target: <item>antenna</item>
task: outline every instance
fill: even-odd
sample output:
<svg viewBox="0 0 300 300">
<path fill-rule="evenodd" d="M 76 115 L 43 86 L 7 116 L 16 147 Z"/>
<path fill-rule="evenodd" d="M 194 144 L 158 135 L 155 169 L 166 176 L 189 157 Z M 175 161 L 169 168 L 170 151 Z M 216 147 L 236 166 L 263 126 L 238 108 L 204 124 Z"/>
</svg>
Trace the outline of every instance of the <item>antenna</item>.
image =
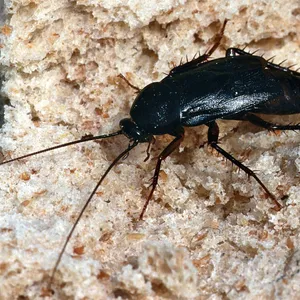
<svg viewBox="0 0 300 300">
<path fill-rule="evenodd" d="M 125 156 L 125 158 L 130 151 L 131 150 L 138 145 L 138 141 L 134 141 L 131 145 L 129 144 L 128 148 L 119 154 L 113 161 L 109 166 L 91 193 L 89 197 L 85 203 L 77 217 L 75 222 L 72 227 L 69 233 L 59 254 L 58 258 L 52 271 L 48 286 L 48 288 L 50 291 L 53 280 L 66 248 L 82 216 L 97 190 L 107 175 L 110 171 L 117 163 L 117 162 Z"/>
<path fill-rule="evenodd" d="M 124 133 L 121 130 L 114 133 L 96 136 L 93 136 L 83 137 L 79 140 L 77 140 L 70 142 L 62 144 L 48 148 L 38 151 L 27 154 L 19 157 L 4 161 L 5 162 L 0 163 L 0 165 L 8 164 L 8 163 L 23 159 L 29 157 L 43 153 L 72 145 L 95 140 L 116 136 Z"/>
</svg>

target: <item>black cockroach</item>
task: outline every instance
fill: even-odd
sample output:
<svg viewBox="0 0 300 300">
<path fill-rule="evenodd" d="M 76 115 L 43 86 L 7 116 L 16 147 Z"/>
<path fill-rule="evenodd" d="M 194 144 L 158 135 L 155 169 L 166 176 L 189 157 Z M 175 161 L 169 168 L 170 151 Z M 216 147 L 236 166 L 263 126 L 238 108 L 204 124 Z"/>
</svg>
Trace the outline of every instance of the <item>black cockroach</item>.
<svg viewBox="0 0 300 300">
<path fill-rule="evenodd" d="M 163 80 L 149 84 L 141 90 L 127 81 L 129 85 L 137 90 L 138 94 L 130 110 L 130 117 L 120 120 L 120 130 L 106 135 L 92 136 L 32 153 L 13 159 L 5 161 L 4 164 L 48 151 L 88 141 L 102 139 L 124 134 L 130 141 L 129 146 L 114 159 L 101 178 L 85 203 L 68 235 L 57 260 L 50 279 L 51 284 L 66 247 L 80 219 L 89 203 L 106 176 L 116 163 L 125 156 L 140 143 L 152 143 L 155 135 L 169 134 L 175 138 L 170 143 L 159 155 L 152 181 L 152 188 L 141 212 L 140 219 L 144 216 L 145 211 L 157 185 L 161 163 L 180 145 L 184 138 L 184 127 L 204 125 L 208 126 L 208 144 L 239 168 L 255 179 L 269 197 L 273 200 L 276 210 L 282 207 L 273 195 L 254 172 L 237 160 L 218 145 L 219 128 L 216 121 L 219 119 L 248 121 L 256 125 L 269 130 L 300 130 L 300 124 L 292 125 L 283 125 L 268 123 L 255 114 L 282 115 L 300 113 L 300 73 L 273 63 L 259 56 L 254 55 L 237 48 L 228 48 L 225 57 L 211 60 L 209 58 L 219 45 L 224 32 L 226 20 L 221 31 L 216 37 L 215 43 L 205 54 L 186 63 L 173 68 Z"/>
</svg>

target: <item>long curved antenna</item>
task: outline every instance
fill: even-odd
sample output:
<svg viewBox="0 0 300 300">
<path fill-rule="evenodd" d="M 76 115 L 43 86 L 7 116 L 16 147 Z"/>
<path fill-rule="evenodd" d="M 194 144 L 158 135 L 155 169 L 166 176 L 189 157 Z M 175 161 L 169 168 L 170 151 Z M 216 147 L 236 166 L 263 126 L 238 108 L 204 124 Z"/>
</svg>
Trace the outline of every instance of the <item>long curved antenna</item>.
<svg viewBox="0 0 300 300">
<path fill-rule="evenodd" d="M 133 145 L 129 145 L 127 149 L 117 156 L 109 166 L 91 193 L 88 199 L 85 203 L 77 217 L 75 222 L 72 227 L 59 254 L 58 258 L 52 271 L 48 286 L 49 291 L 51 289 L 51 285 L 60 263 L 63 255 L 72 235 L 73 235 L 74 231 L 82 216 L 97 190 L 107 175 L 120 159 L 129 153 L 133 148 L 137 146 L 138 142 L 139 141 L 134 141 Z"/>
<path fill-rule="evenodd" d="M 122 134 L 123 134 L 121 130 L 118 131 L 114 133 L 96 136 L 88 137 L 83 137 L 82 139 L 62 144 L 48 148 L 38 151 L 34 152 L 15 158 L 0 163 L 0 165 L 2 165 L 19 160 L 32 156 L 46 152 L 57 149 L 72 145 L 94 140 L 112 137 L 115 136 Z"/>
</svg>

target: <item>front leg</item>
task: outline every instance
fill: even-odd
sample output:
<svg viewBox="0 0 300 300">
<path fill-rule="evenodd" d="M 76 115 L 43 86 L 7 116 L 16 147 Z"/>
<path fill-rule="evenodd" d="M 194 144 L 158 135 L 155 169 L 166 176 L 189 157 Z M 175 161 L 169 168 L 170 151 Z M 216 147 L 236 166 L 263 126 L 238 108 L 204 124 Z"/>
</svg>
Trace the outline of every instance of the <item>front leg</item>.
<svg viewBox="0 0 300 300">
<path fill-rule="evenodd" d="M 184 131 L 181 127 L 177 135 L 172 141 L 160 154 L 158 158 L 151 186 L 152 186 L 152 188 L 148 197 L 143 207 L 142 211 L 140 215 L 140 220 L 142 220 L 144 214 L 149 203 L 151 199 L 158 182 L 159 174 L 162 161 L 166 159 L 173 151 L 179 147 L 184 138 Z"/>
<path fill-rule="evenodd" d="M 272 200 L 276 206 L 276 210 L 280 210 L 281 206 L 274 196 L 262 182 L 253 171 L 244 165 L 227 152 L 217 144 L 218 140 L 219 133 L 219 129 L 217 123 L 215 122 L 210 122 L 210 123 L 206 125 L 209 127 L 208 134 L 208 142 L 210 146 L 216 150 L 239 168 L 243 170 L 249 177 L 253 177 L 263 189 Z"/>
</svg>

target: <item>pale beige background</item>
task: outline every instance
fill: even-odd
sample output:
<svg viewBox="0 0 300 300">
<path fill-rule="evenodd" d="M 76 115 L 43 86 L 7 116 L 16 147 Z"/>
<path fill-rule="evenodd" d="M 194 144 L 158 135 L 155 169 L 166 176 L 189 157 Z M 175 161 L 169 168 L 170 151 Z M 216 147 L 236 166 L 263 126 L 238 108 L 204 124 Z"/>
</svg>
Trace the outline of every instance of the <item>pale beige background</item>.
<svg viewBox="0 0 300 300">
<path fill-rule="evenodd" d="M 247 123 L 220 122 L 222 146 L 253 169 L 278 198 L 288 195 L 280 212 L 274 212 L 259 186 L 206 147 L 199 149 L 199 145 L 207 140 L 205 127 L 189 129 L 182 147 L 164 162 L 159 186 L 147 211 L 144 222 L 135 223 L 148 193 L 147 187 L 155 165 L 155 158 L 169 141 L 169 137 L 160 137 L 153 148 L 151 161 L 144 163 L 146 145 L 140 145 L 109 174 L 80 223 L 68 247 L 55 279 L 53 299 L 113 299 L 119 296 L 135 299 L 291 299 L 299 295 L 299 240 L 300 192 L 299 181 L 300 159 L 300 134 L 295 132 L 271 134 Z M 1 63 L 5 66 L 6 80 L 4 91 L 10 98 L 13 107 L 6 107 L 6 123 L 1 132 L 2 154 L 12 157 L 79 138 L 85 134 L 109 133 L 116 130 L 120 119 L 127 116 L 135 94 L 117 75 L 121 72 L 134 84 L 140 87 L 163 78 L 173 64 L 178 64 L 181 58 L 206 51 L 225 18 L 229 19 L 222 45 L 213 57 L 223 56 L 227 46 L 248 47 L 249 51 L 259 49 L 267 58 L 275 55 L 276 63 L 286 59 L 285 66 L 300 62 L 299 40 L 300 20 L 300 0 L 254 1 L 196 1 L 192 0 L 104 1 L 41 1 L 19 0 L 5 2 L 10 21 L 1 29 Z M 72 147 L 0 167 L 0 299 L 37 299 L 44 296 L 47 280 L 66 236 L 79 210 L 109 163 L 129 143 L 123 136 L 109 140 Z M 299 122 L 299 116 L 271 119 L 280 122 Z"/>
</svg>

